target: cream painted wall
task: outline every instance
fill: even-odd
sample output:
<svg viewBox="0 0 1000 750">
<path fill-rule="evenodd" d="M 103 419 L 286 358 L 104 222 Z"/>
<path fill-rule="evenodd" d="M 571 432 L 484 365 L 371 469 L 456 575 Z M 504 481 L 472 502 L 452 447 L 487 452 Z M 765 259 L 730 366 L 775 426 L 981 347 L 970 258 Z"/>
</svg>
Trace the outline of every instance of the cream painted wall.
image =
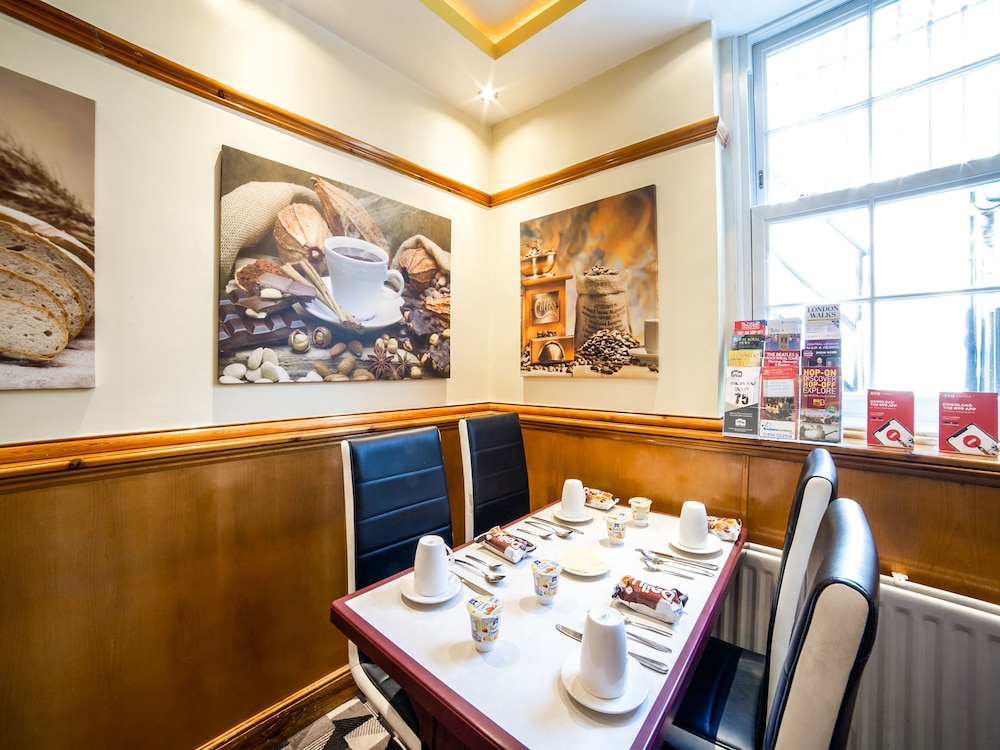
<svg viewBox="0 0 1000 750">
<path fill-rule="evenodd" d="M 487 209 L 202 101 L 0 15 L 0 65 L 96 101 L 97 388 L 77 391 L 0 391 L 0 443 L 483 401 L 489 396 L 480 375 L 483 357 L 473 343 L 481 334 L 480 316 L 473 313 L 488 294 L 487 280 L 478 270 L 486 262 Z M 215 383 L 218 159 L 223 144 L 306 169 L 452 218 L 455 342 L 452 356 L 453 378 L 371 386 L 369 383 L 224 387 Z M 419 138 L 403 132 L 398 82 L 387 91 L 371 86 L 363 106 L 374 114 L 349 134 L 384 147 Z M 222 37 L 247 20 L 227 26 L 226 17 L 201 13 L 209 4 L 163 0 L 146 24 L 164 39 L 185 34 L 192 16 Z M 181 49 L 167 50 L 142 34 L 138 11 L 125 12 L 129 3 L 63 3 L 104 9 L 109 5 L 121 6 L 122 18 L 113 26 L 113 20 L 75 9 L 82 18 L 198 70 Z M 454 174 L 466 160 L 484 170 L 488 153 L 485 137 L 456 140 L 461 149 L 436 155 L 411 148 L 405 155 Z M 282 37 L 293 33 L 267 16 L 256 16 L 256 47 L 270 34 Z M 241 73 L 238 60 L 217 61 L 210 75 L 227 84 Z M 271 57 L 271 68 L 300 73 L 299 64 L 290 54 Z M 432 132 L 436 124 L 425 120 L 420 128 Z M 421 122 L 421 106 L 411 105 Z"/>
<path fill-rule="evenodd" d="M 695 144 L 567 185 L 492 211 L 188 95 L 0 15 L 0 65 L 97 101 L 97 388 L 78 391 L 0 391 L 0 444 L 70 437 L 496 400 L 685 415 L 717 416 L 723 269 L 717 183 L 720 154 L 715 142 Z M 352 184 L 453 219 L 453 366 L 451 379 L 372 386 L 365 384 L 270 386 L 224 387 L 215 384 L 215 275 L 217 248 L 218 156 L 223 144 Z M 714 114 L 714 44 L 707 24 L 489 133 L 271 0 L 160 0 L 138 4 L 125 0 L 60 1 L 54 4 L 96 26 L 231 86 L 475 187 L 510 185 Z M 672 353 L 658 381 L 546 382 L 521 376 L 518 368 L 520 319 L 517 253 L 520 221 L 649 184 L 657 185 L 660 256 L 660 311 L 665 349 Z"/>
<path fill-rule="evenodd" d="M 491 391 L 495 400 L 574 407 L 712 417 L 720 415 L 721 358 L 729 319 L 723 289 L 727 276 L 727 255 L 719 184 L 725 155 L 715 140 L 679 148 L 494 209 L 490 216 L 493 277 L 501 281 L 490 300 L 496 336 L 492 337 L 494 366 Z M 658 381 L 618 380 L 613 386 L 605 380 L 522 377 L 519 368 L 520 279 L 518 266 L 520 222 L 651 184 L 656 184 L 660 282 L 661 373 Z M 662 46 L 494 128 L 495 189 L 508 187 L 717 114 L 717 46 L 708 22 Z"/>
</svg>

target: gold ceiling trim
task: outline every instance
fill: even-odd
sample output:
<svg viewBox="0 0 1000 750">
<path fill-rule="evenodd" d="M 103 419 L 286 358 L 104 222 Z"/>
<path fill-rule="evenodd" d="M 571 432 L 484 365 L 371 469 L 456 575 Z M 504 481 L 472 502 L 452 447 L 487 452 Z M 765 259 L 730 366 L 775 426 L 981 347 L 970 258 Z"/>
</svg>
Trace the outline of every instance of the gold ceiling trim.
<svg viewBox="0 0 1000 750">
<path fill-rule="evenodd" d="M 583 0 L 553 0 L 539 8 L 536 4 L 528 9 L 523 18 L 515 18 L 504 26 L 510 30 L 498 35 L 495 30 L 489 29 L 485 23 L 470 12 L 461 10 L 448 0 L 421 0 L 421 2 L 478 48 L 493 59 L 498 59 L 550 25 L 585 1 Z"/>
</svg>

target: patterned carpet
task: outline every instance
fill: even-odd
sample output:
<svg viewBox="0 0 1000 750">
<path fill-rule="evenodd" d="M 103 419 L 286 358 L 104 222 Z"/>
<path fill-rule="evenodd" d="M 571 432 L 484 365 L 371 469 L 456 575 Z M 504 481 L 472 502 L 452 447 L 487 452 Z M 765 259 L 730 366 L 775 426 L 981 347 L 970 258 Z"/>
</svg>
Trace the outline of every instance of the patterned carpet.
<svg viewBox="0 0 1000 750">
<path fill-rule="evenodd" d="M 361 700 L 351 699 L 316 721 L 308 727 L 292 737 L 275 746 L 272 750 L 403 750 L 402 746 L 396 741 L 384 727 L 371 709 Z"/>
</svg>

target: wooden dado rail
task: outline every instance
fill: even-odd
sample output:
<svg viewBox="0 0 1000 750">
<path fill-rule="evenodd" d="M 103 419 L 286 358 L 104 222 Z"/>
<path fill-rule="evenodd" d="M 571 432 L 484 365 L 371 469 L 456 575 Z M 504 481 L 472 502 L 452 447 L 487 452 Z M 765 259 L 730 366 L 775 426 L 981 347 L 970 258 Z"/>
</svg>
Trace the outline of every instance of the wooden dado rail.
<svg viewBox="0 0 1000 750">
<path fill-rule="evenodd" d="M 463 416 L 514 408 L 498 403 L 0 446 L 0 747 L 103 746 L 255 748 L 326 711 L 350 685 L 345 640 L 328 622 L 329 602 L 346 592 L 343 500 L 339 440 L 352 434 L 436 423 L 441 428 L 457 539 L 463 539 L 462 478 L 457 422 Z M 753 542 L 781 546 L 792 488 L 809 445 L 726 438 L 714 420 L 537 407 L 516 407 L 522 418 L 534 506 L 555 500 L 564 478 L 571 475 L 621 496 L 648 495 L 657 509 L 676 512 L 686 498 L 701 498 L 713 513 L 744 518 Z M 872 523 L 885 572 L 901 572 L 922 583 L 1000 604 L 1000 568 L 995 564 L 1000 536 L 1000 466 L 994 461 L 833 445 L 842 494 L 859 500 Z"/>
</svg>

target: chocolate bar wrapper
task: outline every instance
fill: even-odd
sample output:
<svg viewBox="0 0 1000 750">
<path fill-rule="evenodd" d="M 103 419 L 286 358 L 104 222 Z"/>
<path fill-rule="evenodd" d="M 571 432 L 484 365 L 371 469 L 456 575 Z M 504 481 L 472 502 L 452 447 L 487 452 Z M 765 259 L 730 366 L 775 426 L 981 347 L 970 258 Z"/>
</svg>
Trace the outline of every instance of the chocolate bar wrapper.
<svg viewBox="0 0 1000 750">
<path fill-rule="evenodd" d="M 535 550 L 536 546 L 528 540 L 509 534 L 497 526 L 475 538 L 476 542 L 483 543 L 493 551 L 516 564 L 527 554 Z"/>
<path fill-rule="evenodd" d="M 739 519 L 708 516 L 708 531 L 724 541 L 735 541 L 739 535 L 742 525 Z"/>
<path fill-rule="evenodd" d="M 674 623 L 683 613 L 688 596 L 675 589 L 666 589 L 630 576 L 625 576 L 616 584 L 612 598 L 620 601 L 629 608 L 665 622 Z"/>
</svg>

